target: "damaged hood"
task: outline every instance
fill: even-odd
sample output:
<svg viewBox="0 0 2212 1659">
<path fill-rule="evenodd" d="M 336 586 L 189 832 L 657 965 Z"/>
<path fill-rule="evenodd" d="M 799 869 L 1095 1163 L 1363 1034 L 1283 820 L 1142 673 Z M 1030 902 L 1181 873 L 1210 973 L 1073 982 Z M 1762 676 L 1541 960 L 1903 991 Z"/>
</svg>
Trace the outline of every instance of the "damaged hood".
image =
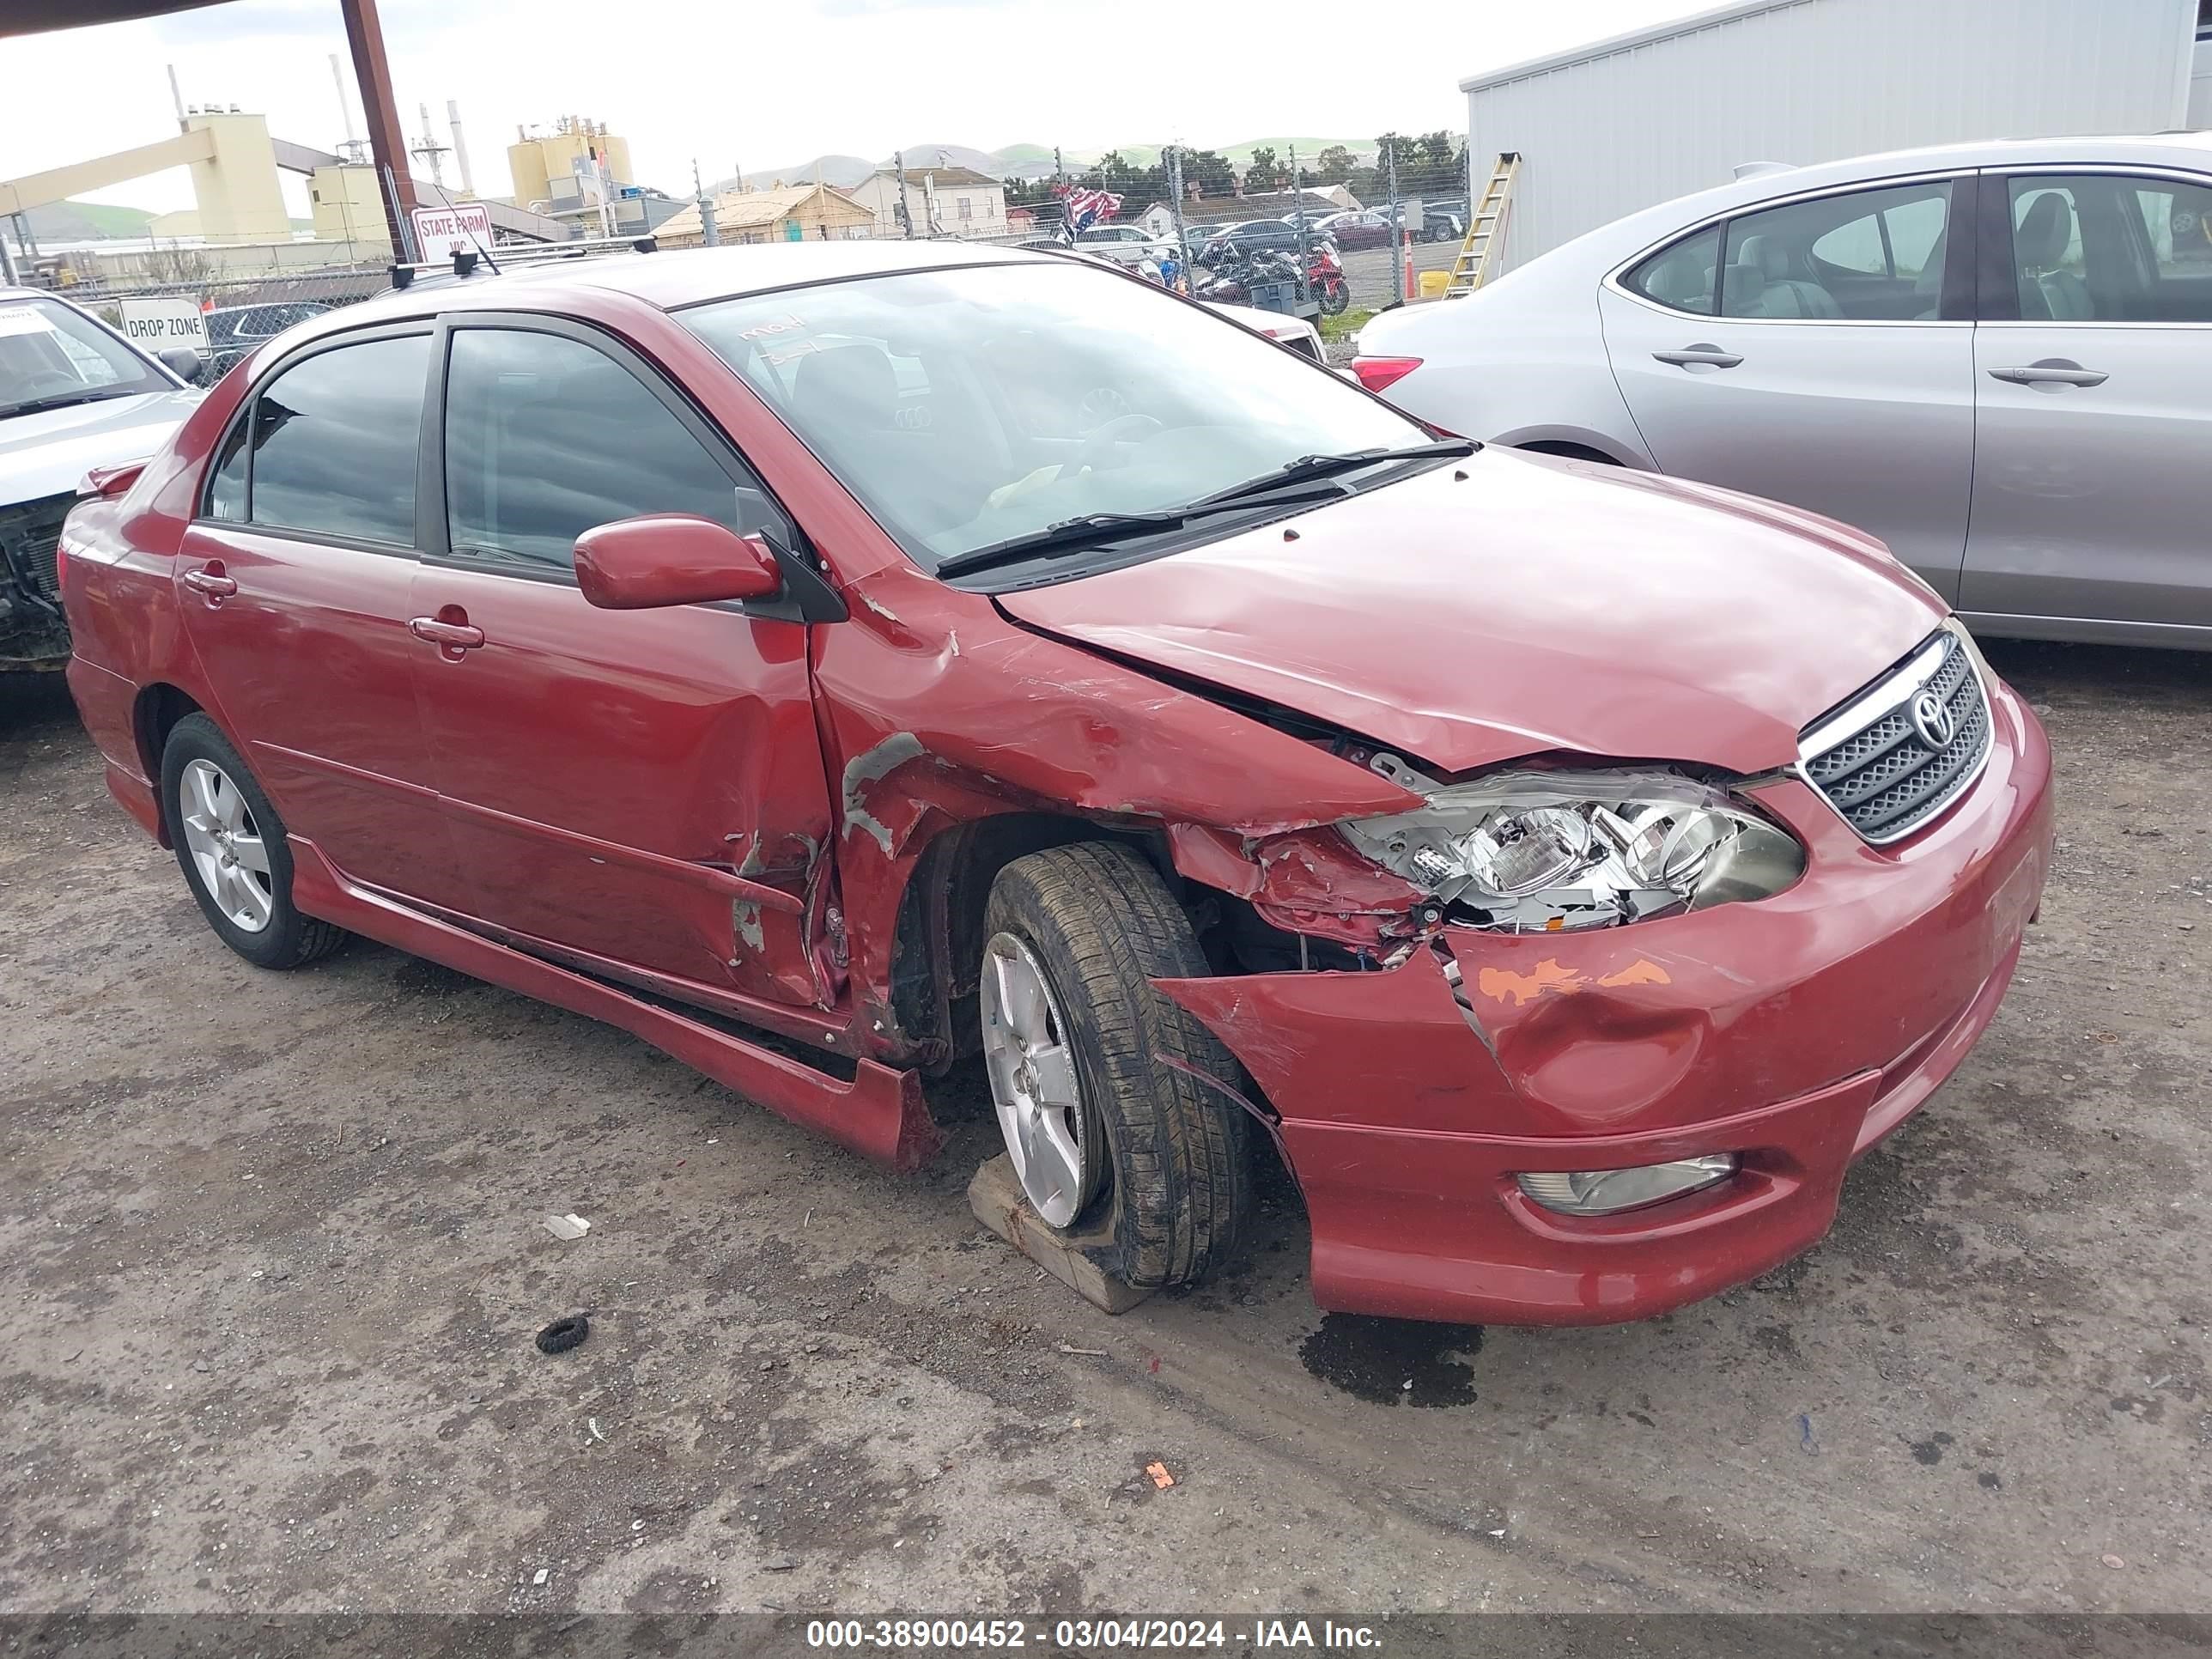
<svg viewBox="0 0 2212 1659">
<path fill-rule="evenodd" d="M 1795 762 L 1799 730 L 1889 669 L 1939 625 L 1945 607 L 1869 537 L 1799 510 L 1649 474 L 1545 460 L 1489 448 L 1462 462 L 1194 550 L 1054 586 L 1002 594 L 998 602 L 1012 617 L 1071 641 L 1281 705 L 1360 733 L 1449 773 L 1553 749 L 1597 757 L 1695 762 L 1751 774 Z"/>
</svg>

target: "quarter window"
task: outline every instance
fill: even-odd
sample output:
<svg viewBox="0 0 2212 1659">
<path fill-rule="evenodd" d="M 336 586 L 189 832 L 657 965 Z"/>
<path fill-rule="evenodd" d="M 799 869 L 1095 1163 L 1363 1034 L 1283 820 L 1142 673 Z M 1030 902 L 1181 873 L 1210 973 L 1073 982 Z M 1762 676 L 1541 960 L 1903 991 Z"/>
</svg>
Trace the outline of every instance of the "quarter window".
<svg viewBox="0 0 2212 1659">
<path fill-rule="evenodd" d="M 218 462 L 209 482 L 205 516 L 217 520 L 240 522 L 247 518 L 246 479 L 247 439 L 251 418 L 240 420 L 227 434 Z"/>
<path fill-rule="evenodd" d="M 362 342 L 319 353 L 285 370 L 258 393 L 252 416 L 252 476 L 249 516 L 257 525 L 409 546 L 414 544 L 416 453 L 431 338 L 420 335 Z"/>
<path fill-rule="evenodd" d="M 763 526 L 765 497 L 756 489 L 744 491 L 745 510 L 728 473 L 685 425 L 635 376 L 603 352 L 578 340 L 532 331 L 465 328 L 452 335 L 446 406 L 445 460 L 449 533 L 453 556 L 498 563 L 526 562 L 570 573 L 575 539 L 592 526 L 648 513 L 701 514 L 744 532 Z"/>
<path fill-rule="evenodd" d="M 1702 315 L 1713 315 L 1717 294 L 1716 283 L 1721 235 L 1717 226 L 1697 234 L 1645 259 L 1622 279 L 1628 289 L 1664 307 Z"/>
</svg>

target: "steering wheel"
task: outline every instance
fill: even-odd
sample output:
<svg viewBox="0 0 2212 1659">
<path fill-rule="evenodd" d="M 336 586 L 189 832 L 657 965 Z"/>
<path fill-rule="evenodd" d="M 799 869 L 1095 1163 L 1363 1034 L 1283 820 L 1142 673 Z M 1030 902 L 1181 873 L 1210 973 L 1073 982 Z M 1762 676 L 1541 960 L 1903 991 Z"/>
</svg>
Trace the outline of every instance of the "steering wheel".
<svg viewBox="0 0 2212 1659">
<path fill-rule="evenodd" d="M 1148 415 L 1131 412 L 1109 420 L 1089 434 L 1079 455 L 1077 464 L 1079 470 L 1101 471 L 1104 469 L 1105 459 L 1123 433 L 1145 428 L 1156 432 L 1165 429 L 1164 422 Z M 1117 464 L 1126 465 L 1127 458 L 1122 457 Z"/>
<path fill-rule="evenodd" d="M 1086 421 L 1102 422 L 1130 413 L 1127 399 L 1116 388 L 1110 386 L 1097 386 L 1085 392 L 1079 403 L 1079 414 Z"/>
</svg>

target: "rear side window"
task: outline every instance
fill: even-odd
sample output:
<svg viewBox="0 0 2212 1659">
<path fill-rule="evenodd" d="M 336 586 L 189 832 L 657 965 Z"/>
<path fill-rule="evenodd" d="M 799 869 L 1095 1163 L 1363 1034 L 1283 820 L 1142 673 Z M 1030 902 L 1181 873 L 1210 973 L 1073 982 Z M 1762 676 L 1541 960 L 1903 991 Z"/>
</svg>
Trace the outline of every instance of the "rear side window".
<svg viewBox="0 0 2212 1659">
<path fill-rule="evenodd" d="M 319 353 L 285 370 L 258 392 L 252 418 L 252 486 L 247 514 L 255 525 L 406 546 L 414 544 L 416 460 L 422 406 L 432 341 L 424 335 L 360 342 Z"/>
<path fill-rule="evenodd" d="M 1807 320 L 1931 320 L 1939 310 L 1951 191 L 1948 179 L 1817 198 L 1740 216 L 1728 221 L 1723 289 L 1724 315 L 1739 317 Z"/>
<path fill-rule="evenodd" d="M 1716 307 L 1716 274 L 1719 263 L 1721 231 L 1717 225 L 1684 240 L 1648 258 L 1626 275 L 1622 282 L 1629 289 L 1664 307 L 1702 315 L 1712 315 Z"/>
<path fill-rule="evenodd" d="M 708 517 L 744 532 L 759 528 L 761 495 L 748 490 L 744 512 L 730 476 L 684 422 L 629 370 L 594 347 L 562 336 L 520 330 L 465 328 L 451 336 L 445 423 L 445 462 L 449 533 L 453 556 L 498 563 L 524 562 L 572 573 L 574 542 L 592 526 L 646 514 L 683 513 Z"/>
</svg>

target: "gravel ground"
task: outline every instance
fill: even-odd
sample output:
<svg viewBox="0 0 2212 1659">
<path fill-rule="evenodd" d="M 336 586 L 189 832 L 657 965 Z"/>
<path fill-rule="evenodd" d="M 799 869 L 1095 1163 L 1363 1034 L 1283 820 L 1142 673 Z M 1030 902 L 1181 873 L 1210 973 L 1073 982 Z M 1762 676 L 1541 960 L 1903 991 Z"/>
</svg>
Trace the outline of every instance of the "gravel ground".
<svg viewBox="0 0 2212 1659">
<path fill-rule="evenodd" d="M 290 976 L 247 969 L 209 935 L 170 862 L 114 809 L 58 681 L 0 680 L 0 1612 L 245 1610 L 1224 1609 L 2208 1610 L 2206 1339 L 2212 1308 L 2203 1083 L 2212 1049 L 2211 658 L 1999 645 L 1996 661 L 2047 712 L 2064 798 L 2056 878 L 2014 989 L 1978 1052 L 1925 1112 L 1856 1169 L 1829 1241 L 1758 1284 L 1655 1322 L 1601 1331 L 1464 1330 L 1318 1316 L 1307 1297 L 1295 1195 L 1277 1182 L 1254 1251 L 1218 1284 L 1106 1319 L 976 1229 L 962 1193 L 995 1134 L 972 1073 L 936 1091 L 953 1147 L 924 1177 L 896 1179 L 745 1104 L 624 1036 L 364 942 Z M 591 1340 L 553 1358 L 532 1345 L 540 1325 L 588 1309 Z M 590 1235 L 562 1243 L 540 1223 L 574 1211 Z"/>
</svg>

